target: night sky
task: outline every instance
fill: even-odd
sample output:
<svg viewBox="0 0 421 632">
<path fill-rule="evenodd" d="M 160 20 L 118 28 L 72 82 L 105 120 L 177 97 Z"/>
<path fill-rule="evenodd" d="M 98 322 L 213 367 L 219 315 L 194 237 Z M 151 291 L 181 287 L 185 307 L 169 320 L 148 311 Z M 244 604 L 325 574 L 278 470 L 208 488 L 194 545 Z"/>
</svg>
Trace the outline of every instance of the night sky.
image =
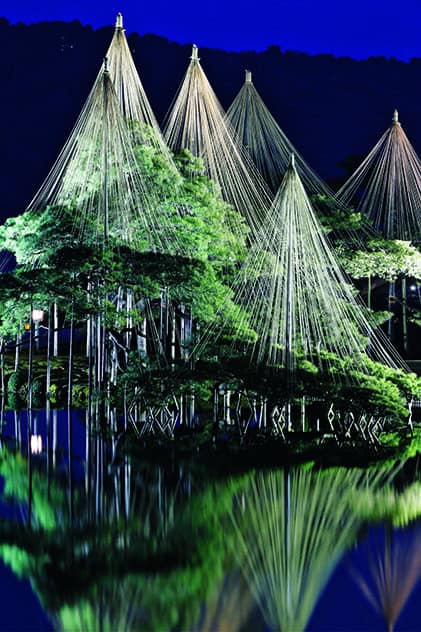
<svg viewBox="0 0 421 632">
<path fill-rule="evenodd" d="M 218 0 L 171 1 L 167 0 L 154 1 L 130 0 L 91 2 L 76 0 L 19 0 L 19 2 L 1 2 L 0 14 L 12 21 L 34 22 L 45 20 L 77 20 L 95 27 L 112 24 L 116 13 L 120 10 L 124 16 L 128 32 L 154 33 L 182 43 L 195 42 L 200 46 L 220 48 L 228 50 L 262 50 L 271 44 L 278 44 L 282 49 L 297 50 L 312 53 L 330 53 L 349 56 L 359 59 L 379 55 L 407 60 L 413 57 L 421 57 L 421 0 L 415 0 L 355 0 L 347 2 L 343 0 L 268 0 L 233 2 Z"/>
</svg>

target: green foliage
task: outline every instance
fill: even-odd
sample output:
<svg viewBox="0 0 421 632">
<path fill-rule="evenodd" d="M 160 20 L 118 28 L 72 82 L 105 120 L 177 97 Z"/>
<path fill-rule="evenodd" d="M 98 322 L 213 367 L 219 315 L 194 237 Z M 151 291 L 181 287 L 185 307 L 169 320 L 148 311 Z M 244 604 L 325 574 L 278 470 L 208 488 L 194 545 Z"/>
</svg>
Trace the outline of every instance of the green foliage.
<svg viewBox="0 0 421 632">
<path fill-rule="evenodd" d="M 374 493 L 370 488 L 361 491 L 355 498 L 355 506 L 358 513 L 364 520 L 373 523 L 387 523 L 391 524 L 395 527 L 404 527 L 417 520 L 421 517 L 421 483 L 418 480 L 401 491 L 388 487 L 378 490 Z"/>
<path fill-rule="evenodd" d="M 32 390 L 33 404 L 35 408 L 40 407 L 44 404 L 45 390 L 45 379 L 41 377 L 35 377 L 32 382 Z"/>
<path fill-rule="evenodd" d="M 216 383 L 225 383 L 230 385 L 231 390 L 246 390 L 268 399 L 270 405 L 283 404 L 289 401 L 299 401 L 304 395 L 317 401 L 333 403 L 336 410 L 385 418 L 393 423 L 406 425 L 409 413 L 408 405 L 412 398 L 418 398 L 421 394 L 421 379 L 414 374 L 387 367 L 366 357 L 364 372 L 360 357 L 357 362 L 352 358 L 344 360 L 332 353 L 321 352 L 319 357 L 312 362 L 297 356 L 297 368 L 292 381 L 288 372 L 281 368 L 263 368 L 254 366 L 244 353 L 216 360 L 201 361 L 197 366 L 198 378 L 202 375 Z"/>
<path fill-rule="evenodd" d="M 39 238 L 42 221 L 42 217 L 39 213 L 33 212 L 27 212 L 16 217 L 8 218 L 4 224 L 0 228 L 0 241 L 4 249 L 12 252 L 15 256 L 18 264 L 33 264 L 39 254 L 34 246 L 37 242 Z"/>
<path fill-rule="evenodd" d="M 395 280 L 402 276 L 413 277 L 419 279 L 421 275 L 421 254 L 417 248 L 406 241 L 394 240 L 388 240 L 380 237 L 370 236 L 372 232 L 366 218 L 352 208 L 341 208 L 332 200 L 323 195 L 312 196 L 312 201 L 316 205 L 319 219 L 327 232 L 335 248 L 337 257 L 348 274 L 355 279 L 371 277 L 376 277 L 390 281 Z M 353 239 L 349 239 L 349 233 L 353 234 Z M 361 244 L 360 249 L 357 244 Z"/>
<path fill-rule="evenodd" d="M 382 444 L 386 447 L 395 448 L 401 460 L 407 460 L 419 456 L 421 453 L 421 427 L 415 427 L 410 433 L 408 427 L 404 434 L 400 429 L 390 432 L 386 432 L 381 435 Z"/>
<path fill-rule="evenodd" d="M 343 208 L 337 204 L 333 199 L 321 194 L 311 196 L 311 200 L 317 210 L 318 218 L 325 230 L 330 233 L 345 231 L 354 231 L 356 232 L 365 227 L 366 221 L 359 212 L 355 212 L 352 207 Z"/>
<path fill-rule="evenodd" d="M 46 517 L 48 504 L 51 516 L 60 516 L 60 520 L 39 522 L 41 503 L 38 496 L 34 497 L 35 514 L 32 529 L 23 529 L 18 538 L 19 546 L 0 546 L 0 552 L 19 574 L 30 578 L 43 603 L 55 611 L 62 628 L 68 630 L 78 629 L 83 624 L 94 630 L 98 619 L 97 607 L 101 602 L 101 628 L 112 630 L 127 629 L 142 629 L 159 632 L 164 629 L 191 629 L 198 619 L 202 602 L 212 597 L 225 574 L 228 545 L 232 535 L 220 528 L 232 506 L 234 494 L 244 488 L 247 477 L 218 483 L 198 481 L 192 498 L 178 499 L 173 517 L 159 530 L 156 520 L 161 514 L 147 496 L 145 506 L 136 505 L 128 523 L 121 524 L 104 521 L 92 531 L 70 526 L 65 508 L 66 495 L 58 495 L 54 482 L 48 499 L 45 473 L 35 480 L 39 494 L 43 495 L 42 515 Z M 1 472 L 6 481 L 5 496 L 17 500 L 24 499 L 27 482 L 22 479 L 25 469 L 25 462 L 22 457 L 9 455 L 0 460 Z M 168 490 L 168 501 L 170 506 L 177 497 L 173 490 Z M 147 536 L 147 523 L 150 519 L 154 526 Z M 126 545 L 122 546 L 122 531 Z M 3 528 L 2 537 L 9 532 Z"/>
<path fill-rule="evenodd" d="M 0 556 L 3 562 L 12 569 L 13 573 L 20 578 L 27 576 L 31 569 L 32 563 L 31 557 L 28 553 L 17 546 L 2 544 L 0 547 Z"/>
<path fill-rule="evenodd" d="M 336 251 L 341 263 L 350 276 L 354 278 L 376 277 L 390 281 L 393 281 L 402 276 L 421 278 L 421 254 L 418 249 L 406 242 L 395 240 L 387 240 L 378 238 L 369 240 L 365 245 L 364 250 L 352 249 L 349 244 L 337 246 Z"/>
<path fill-rule="evenodd" d="M 138 165 L 156 198 L 171 217 L 178 241 L 183 244 L 184 257 L 146 252 L 143 227 L 134 222 L 130 229 L 132 246 L 128 247 L 111 228 L 107 249 L 97 238 L 97 226 L 87 226 L 90 218 L 80 218 L 76 204 L 61 208 L 49 206 L 43 211 L 28 211 L 16 218 L 8 219 L 0 229 L 0 237 L 5 248 L 14 254 L 19 266 L 37 266 L 36 270 L 18 270 L 13 274 L 0 276 L 0 335 L 12 336 L 21 331 L 22 323 L 28 321 L 30 304 L 45 310 L 53 302 L 57 302 L 64 313 L 74 312 L 76 320 L 84 320 L 89 312 L 105 308 L 115 326 L 115 308 L 104 297 L 111 297 L 119 286 L 130 287 L 140 296 L 147 298 L 157 297 L 162 287 L 168 288 L 172 300 L 182 302 L 192 308 L 196 319 L 205 323 L 213 318 L 219 301 L 226 297 L 229 306 L 232 296 L 226 284 L 245 255 L 245 243 L 247 232 L 244 222 L 223 200 L 213 184 L 204 174 L 203 164 L 187 151 L 182 151 L 176 160 L 179 172 L 152 143 L 141 143 L 135 149 Z M 134 126 L 132 133 L 134 138 L 144 139 L 149 130 Z M 235 218 L 236 225 L 243 226 L 243 234 L 234 234 L 229 227 Z M 89 281 L 91 289 L 89 299 L 86 292 Z M 80 230 L 83 221 L 83 239 Z"/>
<path fill-rule="evenodd" d="M 32 506 L 33 526 L 44 530 L 51 531 L 57 528 L 57 519 L 55 507 L 60 508 L 64 507 L 64 501 L 65 495 L 58 487 L 53 486 L 50 491 L 50 498 L 48 498 L 47 490 L 48 482 L 43 474 L 35 470 L 32 475 Z M 5 485 L 3 494 L 5 498 L 24 505 L 27 501 L 28 485 L 28 470 L 27 461 L 18 453 L 14 454 L 10 452 L 2 451 L 0 461 L 0 474 L 5 478 Z"/>
<path fill-rule="evenodd" d="M 27 373 L 22 369 L 18 367 L 18 370 L 11 373 L 8 380 L 7 385 L 7 389 L 8 395 L 14 394 L 18 393 L 21 388 L 27 381 Z"/>
<path fill-rule="evenodd" d="M 212 394 L 212 381 L 192 370 L 183 362 L 171 368 L 164 368 L 155 363 L 139 357 L 138 353 L 132 353 L 126 371 L 119 376 L 118 388 L 116 393 L 117 399 L 116 403 L 121 402 L 124 392 L 130 399 L 135 396 L 141 397 L 150 405 L 172 405 L 176 397 L 193 392 L 198 401 L 208 401 Z"/>
</svg>

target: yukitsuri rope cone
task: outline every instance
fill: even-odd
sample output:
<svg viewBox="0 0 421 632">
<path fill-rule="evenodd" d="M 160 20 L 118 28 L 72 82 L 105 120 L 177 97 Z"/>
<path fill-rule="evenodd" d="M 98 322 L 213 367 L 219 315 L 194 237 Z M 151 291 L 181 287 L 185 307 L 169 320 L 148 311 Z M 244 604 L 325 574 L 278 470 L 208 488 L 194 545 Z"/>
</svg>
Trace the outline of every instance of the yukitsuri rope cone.
<svg viewBox="0 0 421 632">
<path fill-rule="evenodd" d="M 337 193 L 337 198 L 345 204 L 355 202 L 357 210 L 367 215 L 374 228 L 384 235 L 385 239 L 395 239 L 415 242 L 421 240 L 421 165 L 420 160 L 405 133 L 399 120 L 397 109 L 395 111 L 391 125 L 355 172 Z"/>
<path fill-rule="evenodd" d="M 254 366 L 285 371 L 293 384 L 298 359 L 306 359 L 317 365 L 330 363 L 329 354 L 348 362 L 350 368 L 367 373 L 367 355 L 392 367 L 402 366 L 403 362 L 384 336 L 375 332 L 362 307 L 356 300 L 351 287 L 336 261 L 297 172 L 293 155 L 290 165 L 270 210 L 269 219 L 261 230 L 234 284 L 235 302 L 243 307 L 242 314 L 234 319 L 223 304 L 219 310 L 219 317 L 203 336 L 196 350 L 198 354 L 202 353 L 209 342 L 213 342 L 226 326 L 234 345 L 247 346 Z M 244 332 L 251 331 L 255 333 L 247 339 Z"/>
<path fill-rule="evenodd" d="M 273 196 L 268 187 L 234 134 L 225 118 L 225 114 L 201 66 L 197 47 L 193 46 L 192 54 L 188 68 L 165 122 L 164 135 L 169 146 L 174 151 L 187 148 L 195 156 L 202 158 L 208 175 L 220 189 L 223 198 L 245 217 L 253 235 L 257 234 L 265 218 Z"/>
<path fill-rule="evenodd" d="M 276 193 L 288 168 L 291 154 L 295 154 L 295 162 L 297 171 L 308 193 L 325 195 L 333 198 L 333 193 L 329 188 L 305 161 L 282 130 L 260 96 L 253 82 L 251 71 L 245 70 L 245 82 L 228 110 L 226 116 L 237 136 L 248 151 L 258 169 L 272 189 Z"/>
</svg>

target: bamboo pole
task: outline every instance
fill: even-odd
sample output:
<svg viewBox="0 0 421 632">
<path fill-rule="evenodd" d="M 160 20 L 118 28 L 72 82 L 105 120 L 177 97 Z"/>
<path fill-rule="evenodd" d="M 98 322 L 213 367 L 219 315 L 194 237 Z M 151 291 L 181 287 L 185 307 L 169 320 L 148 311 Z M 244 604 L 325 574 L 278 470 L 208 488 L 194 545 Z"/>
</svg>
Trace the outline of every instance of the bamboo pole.
<svg viewBox="0 0 421 632">
<path fill-rule="evenodd" d="M 32 410 L 32 400 L 33 378 L 33 332 L 32 309 L 32 299 L 30 304 L 29 325 L 29 335 L 28 358 L 28 372 L 27 387 L 28 391 L 27 396 L 27 404 L 28 410 Z"/>
<path fill-rule="evenodd" d="M 175 311 L 172 319 L 171 322 L 171 366 L 173 370 L 175 368 L 176 350 L 176 320 Z"/>
<path fill-rule="evenodd" d="M 32 410 L 28 409 L 27 429 L 28 451 L 27 469 L 28 479 L 28 516 L 27 520 L 28 526 L 30 529 L 32 525 L 32 464 L 31 441 L 31 420 Z"/>
<path fill-rule="evenodd" d="M 47 455 L 47 487 L 48 499 L 50 499 L 51 469 L 51 404 L 50 400 L 51 380 L 51 364 L 52 328 L 52 307 L 50 304 L 48 310 L 48 320 L 47 343 L 47 356 L 46 379 L 46 433 L 47 443 L 46 447 Z"/>
<path fill-rule="evenodd" d="M 58 426 L 58 414 L 57 410 L 53 410 L 52 416 L 53 420 L 52 435 L 52 463 L 54 469 L 56 466 L 57 452 Z"/>
<path fill-rule="evenodd" d="M 27 439 L 28 447 L 27 445 L 28 455 L 28 525 L 31 529 L 32 517 L 32 459 L 31 448 L 32 426 L 32 396 L 33 374 L 33 332 L 32 309 L 32 297 L 30 304 L 29 337 L 28 360 L 28 375 L 27 414 Z"/>
<path fill-rule="evenodd" d="M 21 437 L 20 422 L 20 418 L 18 417 L 18 413 L 15 409 L 14 412 L 14 422 L 15 430 L 16 444 L 18 448 L 19 452 L 21 449 Z"/>
<path fill-rule="evenodd" d="M 21 343 L 21 339 L 22 323 L 20 323 L 19 327 L 19 331 L 16 335 L 15 359 L 15 372 L 19 371 L 18 370 L 19 364 L 20 349 Z"/>
<path fill-rule="evenodd" d="M 1 396 L 0 409 L 0 418 L 1 428 L 3 427 L 5 412 L 5 403 L 6 397 L 4 391 L 3 391 Z M 0 441 L 0 446 L 1 444 L 1 439 Z"/>
<path fill-rule="evenodd" d="M 390 341 L 392 341 L 393 333 L 393 319 L 394 315 L 391 308 L 394 301 L 395 293 L 395 281 L 390 281 L 389 283 L 388 298 L 388 310 L 393 313 L 392 314 L 388 322 L 388 336 Z"/>
<path fill-rule="evenodd" d="M 302 432 L 305 432 L 306 428 L 306 399 L 304 395 L 301 399 L 301 418 Z"/>
<path fill-rule="evenodd" d="M 180 353 L 182 360 L 186 359 L 187 355 L 186 350 L 186 321 L 185 308 L 184 304 L 180 304 Z"/>
<path fill-rule="evenodd" d="M 4 360 L 5 348 L 5 342 L 3 336 L 0 340 L 0 388 L 2 396 L 3 399 L 5 395 L 5 364 Z M 2 422 L 3 421 L 3 417 L 2 416 L 1 421 Z"/>
<path fill-rule="evenodd" d="M 217 384 L 214 388 L 214 392 L 213 413 L 213 439 L 215 443 L 218 435 L 219 427 L 219 387 Z"/>
<path fill-rule="evenodd" d="M 403 344 L 405 355 L 409 354 L 408 353 L 408 330 L 407 307 L 407 282 L 406 277 L 403 277 L 401 281 L 402 295 L 402 309 L 403 331 Z"/>
<path fill-rule="evenodd" d="M 69 469 L 69 499 L 70 521 L 71 525 L 73 525 L 73 510 L 74 506 L 73 497 L 73 424 L 72 413 L 73 391 L 73 361 L 74 333 L 74 312 L 73 301 L 72 303 L 71 310 L 69 347 L 68 366 L 68 382 L 67 405 L 68 431 L 68 447 Z"/>
<path fill-rule="evenodd" d="M 286 577 L 285 588 L 287 597 L 286 602 L 289 611 L 291 604 L 291 582 L 290 569 L 291 529 L 291 475 L 290 468 L 286 466 L 284 473 L 284 508 L 285 532 L 284 536 L 285 556 L 285 579 Z"/>
<path fill-rule="evenodd" d="M 50 396 L 51 382 L 51 346 L 52 320 L 51 315 L 52 317 L 52 310 L 50 305 L 48 311 L 48 323 L 47 346 L 47 355 L 46 378 L 46 398 L 48 402 Z"/>
<path fill-rule="evenodd" d="M 53 356 L 57 358 L 59 351 L 59 335 L 58 314 L 58 307 L 57 302 L 54 302 L 54 306 L 53 309 L 54 313 L 53 317 L 54 331 L 54 335 Z"/>
</svg>

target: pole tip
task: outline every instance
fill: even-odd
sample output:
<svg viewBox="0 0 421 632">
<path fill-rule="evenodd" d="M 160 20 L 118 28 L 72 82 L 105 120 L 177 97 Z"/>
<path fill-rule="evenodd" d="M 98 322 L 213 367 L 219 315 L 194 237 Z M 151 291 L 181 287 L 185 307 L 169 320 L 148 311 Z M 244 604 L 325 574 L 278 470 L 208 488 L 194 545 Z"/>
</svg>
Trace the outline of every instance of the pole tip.
<svg viewBox="0 0 421 632">
<path fill-rule="evenodd" d="M 291 153 L 290 158 L 290 168 L 295 170 L 295 154 L 293 153 Z"/>
<path fill-rule="evenodd" d="M 197 45 L 193 44 L 192 49 L 192 54 L 190 58 L 191 60 L 195 61 L 199 61 L 198 53 L 198 49 Z"/>
<path fill-rule="evenodd" d="M 245 70 L 245 82 L 248 83 L 252 83 L 252 72 L 249 70 Z"/>
<path fill-rule="evenodd" d="M 398 111 L 399 110 L 395 109 L 393 115 L 393 123 L 398 124 L 399 122 L 399 116 Z"/>
<path fill-rule="evenodd" d="M 123 29 L 123 17 L 121 12 L 119 12 L 116 17 L 116 21 L 115 25 L 116 29 Z"/>
</svg>

